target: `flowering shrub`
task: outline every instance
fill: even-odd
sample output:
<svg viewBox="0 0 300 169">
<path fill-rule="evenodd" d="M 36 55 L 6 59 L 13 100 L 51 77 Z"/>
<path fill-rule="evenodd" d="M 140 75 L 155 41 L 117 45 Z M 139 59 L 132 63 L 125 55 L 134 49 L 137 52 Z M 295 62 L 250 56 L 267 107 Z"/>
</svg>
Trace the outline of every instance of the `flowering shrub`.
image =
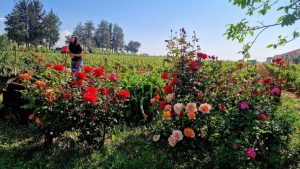
<svg viewBox="0 0 300 169">
<path fill-rule="evenodd" d="M 155 97 L 151 99 L 151 104 L 158 109 L 160 113 L 157 117 L 157 126 L 154 130 L 155 134 L 153 138 L 155 142 L 164 142 L 176 162 L 194 159 L 197 167 L 201 166 L 205 168 L 221 167 L 226 168 L 244 168 L 250 165 L 255 166 L 263 164 L 272 168 L 278 164 L 271 159 L 276 155 L 280 158 L 279 152 L 287 146 L 286 141 L 281 140 L 281 137 L 286 137 L 291 130 L 291 126 L 286 126 L 285 128 L 275 121 L 273 113 L 280 98 L 281 90 L 280 83 L 277 79 L 267 78 L 263 78 L 259 76 L 254 66 L 244 70 L 240 63 L 231 71 L 223 71 L 223 63 L 210 56 L 196 51 L 191 44 L 186 41 L 186 33 L 182 28 L 180 37 L 167 41 L 171 56 L 178 58 L 173 70 L 169 72 L 164 72 L 160 77 L 165 80 L 165 85 L 163 93 L 158 93 Z"/>
<path fill-rule="evenodd" d="M 34 78 L 28 74 L 21 74 L 20 78 L 26 87 L 26 91 L 23 91 L 23 96 L 31 102 L 26 107 L 35 111 L 27 118 L 32 122 L 32 127 L 40 133 L 45 135 L 45 145 L 51 145 L 53 138 L 61 134 L 66 131 L 75 131 L 79 133 L 79 139 L 86 142 L 92 146 L 101 146 L 104 144 L 105 136 L 112 127 L 122 119 L 123 115 L 121 108 L 124 102 L 130 98 L 130 93 L 125 90 L 121 90 L 116 79 L 118 79 L 117 73 L 107 74 L 103 68 L 94 68 L 86 65 L 83 72 L 77 72 L 76 75 L 72 75 L 62 64 L 56 64 L 52 65 L 48 65 L 45 72 L 43 72 Z"/>
</svg>

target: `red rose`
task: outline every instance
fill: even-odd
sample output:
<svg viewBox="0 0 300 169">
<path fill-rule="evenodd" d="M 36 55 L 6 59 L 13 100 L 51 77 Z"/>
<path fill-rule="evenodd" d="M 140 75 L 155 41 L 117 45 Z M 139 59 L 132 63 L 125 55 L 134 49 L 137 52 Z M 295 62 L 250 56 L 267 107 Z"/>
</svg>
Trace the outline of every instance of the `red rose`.
<svg viewBox="0 0 300 169">
<path fill-rule="evenodd" d="M 97 88 L 93 87 L 87 87 L 85 91 L 86 93 L 90 92 L 88 93 L 97 93 Z"/>
<path fill-rule="evenodd" d="M 84 80 L 86 78 L 86 74 L 83 72 L 76 72 L 76 77 L 80 80 Z"/>
<path fill-rule="evenodd" d="M 73 85 L 82 86 L 83 82 L 80 78 L 79 81 L 75 80 L 72 82 Z"/>
<path fill-rule="evenodd" d="M 169 94 L 173 92 L 173 85 L 168 85 L 164 87 L 164 90 L 165 94 Z"/>
<path fill-rule="evenodd" d="M 52 64 L 51 63 L 47 63 L 46 66 L 48 68 L 52 66 Z"/>
<path fill-rule="evenodd" d="M 162 103 L 161 101 L 160 108 L 160 109 L 164 110 L 165 106 L 167 105 L 167 101 L 165 99 Z"/>
<path fill-rule="evenodd" d="M 105 74 L 105 70 L 101 68 L 95 68 L 94 71 L 95 76 L 98 77 L 103 77 Z"/>
<path fill-rule="evenodd" d="M 66 93 L 63 95 L 63 99 L 67 100 L 68 99 L 72 96 L 71 95 L 70 93 Z"/>
<path fill-rule="evenodd" d="M 106 96 L 108 94 L 107 89 L 102 87 L 103 88 L 99 88 L 99 90 L 103 96 Z"/>
<path fill-rule="evenodd" d="M 189 59 L 189 66 L 192 70 L 197 71 L 201 68 L 200 67 L 197 62 L 191 59 L 190 61 Z"/>
<path fill-rule="evenodd" d="M 168 73 L 163 73 L 162 75 L 161 73 L 161 78 L 164 79 L 168 79 L 170 76 L 170 74 Z"/>
<path fill-rule="evenodd" d="M 130 92 L 126 90 L 120 90 L 117 95 L 123 99 L 131 98 L 130 97 Z"/>
<path fill-rule="evenodd" d="M 268 117 L 264 114 L 262 113 L 258 115 L 258 119 L 261 121 L 263 121 L 267 119 Z"/>
<path fill-rule="evenodd" d="M 89 93 L 85 93 L 84 96 L 84 100 L 87 102 L 94 104 L 97 102 L 97 94 L 96 93 L 92 93 L 88 92 Z"/>
<path fill-rule="evenodd" d="M 197 54 L 198 59 L 206 59 L 208 56 L 206 54 L 199 52 Z"/>
<path fill-rule="evenodd" d="M 85 66 L 84 68 L 84 72 L 87 73 L 89 73 L 93 71 L 93 68 L 90 66 Z"/>
<path fill-rule="evenodd" d="M 69 50 L 68 46 L 63 46 L 61 49 L 61 53 L 68 53 L 69 51 Z"/>
<path fill-rule="evenodd" d="M 108 78 L 109 80 L 118 82 L 119 80 L 118 76 L 114 73 L 110 74 L 110 76 Z"/>
<path fill-rule="evenodd" d="M 65 67 L 61 64 L 57 64 L 55 65 L 54 65 L 53 69 L 59 71 L 65 70 Z"/>
</svg>

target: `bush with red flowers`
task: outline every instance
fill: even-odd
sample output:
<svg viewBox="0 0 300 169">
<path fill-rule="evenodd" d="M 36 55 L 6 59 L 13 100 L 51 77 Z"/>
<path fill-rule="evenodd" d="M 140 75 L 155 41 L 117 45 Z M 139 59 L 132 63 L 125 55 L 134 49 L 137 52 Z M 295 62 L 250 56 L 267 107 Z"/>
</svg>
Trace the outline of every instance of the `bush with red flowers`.
<svg viewBox="0 0 300 169">
<path fill-rule="evenodd" d="M 104 68 L 95 68 L 88 66 L 84 66 L 84 72 L 77 72 L 75 76 L 68 72 L 62 64 L 55 64 L 52 69 L 48 69 L 41 74 L 47 74 L 47 78 L 41 79 L 42 76 L 38 76 L 27 78 L 23 78 L 23 83 L 27 88 L 22 92 L 24 97 L 31 102 L 23 107 L 32 109 L 35 111 L 27 118 L 32 122 L 30 126 L 45 136 L 45 145 L 49 146 L 53 143 L 53 138 L 58 136 L 67 131 L 75 131 L 79 133 L 78 140 L 86 142 L 91 146 L 95 146 L 99 147 L 103 145 L 106 136 L 113 126 L 123 119 L 123 115 L 122 108 L 126 100 L 130 99 L 131 95 L 128 90 L 121 90 L 116 80 L 117 76 L 116 74 L 106 76 Z M 24 75 L 19 75 L 23 77 Z"/>
</svg>

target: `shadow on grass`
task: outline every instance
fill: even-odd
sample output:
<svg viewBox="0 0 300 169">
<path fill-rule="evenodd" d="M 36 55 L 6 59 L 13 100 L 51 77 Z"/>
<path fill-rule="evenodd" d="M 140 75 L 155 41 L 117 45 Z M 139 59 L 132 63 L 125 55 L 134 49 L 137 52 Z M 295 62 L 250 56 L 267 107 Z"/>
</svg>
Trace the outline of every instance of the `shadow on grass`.
<svg viewBox="0 0 300 169">
<path fill-rule="evenodd" d="M 150 169 L 159 168 L 173 168 L 169 156 L 158 146 L 153 144 L 149 139 L 150 138 L 143 135 L 141 130 L 136 128 L 132 129 L 127 129 L 122 132 L 118 132 L 110 138 L 102 149 L 85 149 L 82 145 L 78 144 L 68 149 L 65 142 L 57 141 L 51 149 L 46 149 L 40 146 L 40 143 L 33 141 L 31 134 L 25 127 L 15 127 L 17 124 L 0 121 L 0 167 L 9 168 L 55 168 L 59 169 L 64 168 L 128 168 L 132 169 L 139 168 L 139 169 L 144 168 Z"/>
</svg>

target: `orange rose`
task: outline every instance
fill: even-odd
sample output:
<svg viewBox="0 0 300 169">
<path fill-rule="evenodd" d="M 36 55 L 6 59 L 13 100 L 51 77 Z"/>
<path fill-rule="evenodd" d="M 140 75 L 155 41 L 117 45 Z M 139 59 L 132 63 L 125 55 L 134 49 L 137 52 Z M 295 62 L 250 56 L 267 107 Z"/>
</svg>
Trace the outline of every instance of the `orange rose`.
<svg viewBox="0 0 300 169">
<path fill-rule="evenodd" d="M 171 117 L 171 112 L 169 111 L 165 111 L 163 114 L 163 119 L 167 119 Z"/>
<path fill-rule="evenodd" d="M 199 110 L 203 113 L 201 114 L 206 114 L 210 113 L 211 107 L 211 105 L 206 103 L 202 104 L 201 104 L 199 109 L 201 109 Z"/>
<path fill-rule="evenodd" d="M 53 90 L 51 89 L 46 89 L 43 93 L 44 96 L 50 95 L 54 94 Z"/>
<path fill-rule="evenodd" d="M 45 88 L 46 87 L 46 83 L 42 81 L 37 80 L 36 83 L 37 87 L 41 89 Z"/>
<path fill-rule="evenodd" d="M 35 118 L 34 114 L 32 114 L 28 116 L 28 118 L 29 120 L 33 120 Z"/>
<path fill-rule="evenodd" d="M 31 75 L 28 73 L 24 73 L 26 74 L 20 74 L 19 76 L 21 80 L 30 80 L 31 79 Z"/>
<path fill-rule="evenodd" d="M 191 120 L 195 120 L 196 118 L 196 114 L 193 112 L 189 112 L 191 113 L 187 113 L 187 115 L 190 121 Z"/>
<path fill-rule="evenodd" d="M 188 127 L 189 128 L 185 128 L 184 130 L 184 134 L 186 137 L 193 138 L 195 137 L 195 133 L 193 129 Z"/>
<path fill-rule="evenodd" d="M 55 99 L 56 101 L 56 96 L 54 94 L 50 94 L 47 99 L 48 103 L 52 103 Z"/>
</svg>

